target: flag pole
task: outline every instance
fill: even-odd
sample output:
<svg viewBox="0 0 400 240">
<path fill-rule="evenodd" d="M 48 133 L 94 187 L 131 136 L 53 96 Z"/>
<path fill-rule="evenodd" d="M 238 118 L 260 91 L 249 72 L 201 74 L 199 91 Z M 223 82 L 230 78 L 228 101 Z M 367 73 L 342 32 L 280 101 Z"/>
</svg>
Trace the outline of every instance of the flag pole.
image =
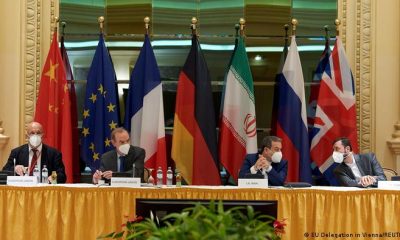
<svg viewBox="0 0 400 240">
<path fill-rule="evenodd" d="M 292 27 L 292 35 L 295 36 L 296 34 L 296 29 L 298 24 L 298 20 L 295 18 L 294 17 L 291 21 Z"/>
<path fill-rule="evenodd" d="M 197 35 L 197 23 L 198 21 L 196 17 L 192 17 L 191 21 L 191 25 L 192 35 Z"/>
<path fill-rule="evenodd" d="M 341 22 L 339 19 L 335 19 L 334 23 L 336 27 L 336 36 L 338 36 L 340 35 L 339 32 L 340 34 L 339 27 L 340 26 Z"/>
<path fill-rule="evenodd" d="M 61 35 L 64 36 L 65 34 L 65 30 L 67 23 L 64 21 L 62 21 L 61 24 L 62 28 Z"/>
<path fill-rule="evenodd" d="M 145 34 L 148 35 L 149 35 L 149 30 L 150 26 L 149 25 L 150 21 L 150 17 L 146 16 L 144 19 L 145 27 Z"/>
<path fill-rule="evenodd" d="M 289 38 L 288 30 L 289 32 L 289 24 L 285 24 L 284 26 L 285 34 L 285 46 L 289 45 L 288 44 Z"/>
<path fill-rule="evenodd" d="M 57 30 L 58 26 L 57 28 L 59 21 L 59 17 L 55 17 L 57 16 L 53 17 L 52 23 L 53 27 L 53 31 L 57 32 Z"/>
<path fill-rule="evenodd" d="M 99 26 L 100 30 L 100 33 L 103 34 L 104 32 L 104 23 L 105 19 L 104 16 L 100 16 L 98 19 Z"/>
<path fill-rule="evenodd" d="M 329 27 L 330 26 L 326 25 L 324 26 L 325 34 L 325 40 L 328 41 L 329 41 L 330 38 L 329 33 L 330 32 Z"/>
</svg>

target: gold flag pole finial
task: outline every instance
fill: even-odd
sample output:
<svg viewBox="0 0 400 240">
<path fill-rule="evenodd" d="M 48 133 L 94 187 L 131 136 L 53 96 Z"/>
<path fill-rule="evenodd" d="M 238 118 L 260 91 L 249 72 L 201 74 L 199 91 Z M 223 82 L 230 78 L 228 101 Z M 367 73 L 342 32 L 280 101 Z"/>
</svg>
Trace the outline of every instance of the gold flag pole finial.
<svg viewBox="0 0 400 240">
<path fill-rule="evenodd" d="M 339 27 L 341 23 L 342 22 L 338 19 L 335 19 L 334 23 L 336 27 L 336 36 L 339 36 L 340 31 L 339 33 Z"/>
<path fill-rule="evenodd" d="M 145 28 L 146 35 L 149 35 L 149 30 L 150 26 L 149 22 L 150 24 L 150 17 L 147 16 L 144 18 Z"/>
<path fill-rule="evenodd" d="M 192 17 L 191 22 L 192 35 L 197 35 L 197 23 L 198 21 L 196 17 Z"/>
<path fill-rule="evenodd" d="M 59 22 L 59 17 L 55 17 L 53 18 L 53 22 L 54 26 L 53 24 L 54 28 L 53 27 L 54 31 L 57 31 L 57 27 Z"/>
<path fill-rule="evenodd" d="M 298 24 L 298 20 L 295 18 L 294 17 L 291 21 L 292 27 L 292 35 L 294 35 L 295 37 L 296 33 L 296 29 Z"/>
<path fill-rule="evenodd" d="M 239 20 L 240 30 L 240 36 L 244 37 L 242 36 L 244 36 L 244 32 L 245 24 L 246 22 L 244 18 L 240 18 Z"/>
<path fill-rule="evenodd" d="M 329 33 L 330 32 L 329 27 L 330 26 L 326 25 L 324 26 L 325 34 L 325 40 L 328 41 L 329 41 L 330 38 Z"/>
<path fill-rule="evenodd" d="M 100 16 L 98 19 L 98 21 L 100 29 L 100 33 L 103 34 L 104 27 L 104 23 L 105 19 L 104 16 Z"/>
<path fill-rule="evenodd" d="M 65 21 L 62 21 L 61 24 L 62 28 L 62 32 L 61 33 L 63 37 L 65 34 L 65 28 L 67 24 Z"/>
</svg>

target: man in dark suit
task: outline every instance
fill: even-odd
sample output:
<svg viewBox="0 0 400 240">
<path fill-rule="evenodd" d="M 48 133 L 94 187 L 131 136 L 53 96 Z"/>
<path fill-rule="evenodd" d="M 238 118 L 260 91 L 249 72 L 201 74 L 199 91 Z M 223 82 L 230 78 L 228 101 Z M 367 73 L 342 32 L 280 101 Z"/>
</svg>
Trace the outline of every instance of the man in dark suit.
<svg viewBox="0 0 400 240">
<path fill-rule="evenodd" d="M 358 186 L 365 187 L 377 185 L 377 181 L 385 181 L 386 179 L 382 168 L 376 158 L 375 154 L 371 153 L 365 154 L 353 154 L 351 144 L 349 138 L 342 137 L 335 140 L 333 144 L 333 149 L 334 151 L 332 156 L 334 161 L 340 164 L 334 169 L 334 173 L 340 185 L 345 186 Z"/>
<path fill-rule="evenodd" d="M 275 136 L 266 136 L 262 141 L 261 153 L 250 157 L 246 157 L 239 173 L 239 178 L 242 178 L 249 174 L 257 174 L 268 175 L 268 184 L 274 186 L 282 186 L 286 179 L 288 168 L 288 163 L 286 160 L 282 160 L 282 140 Z"/>
<path fill-rule="evenodd" d="M 101 156 L 101 164 L 100 169 L 95 172 L 93 176 L 93 182 L 98 184 L 98 180 L 102 178 L 102 177 L 108 180 L 111 179 L 113 172 L 125 172 L 132 173 L 133 164 L 135 164 L 135 177 L 140 177 L 143 183 L 145 150 L 139 147 L 133 146 L 130 145 L 130 140 L 129 133 L 123 128 L 117 128 L 112 131 L 111 136 L 111 143 L 116 148 L 112 150 L 105 153 Z"/>
<path fill-rule="evenodd" d="M 6 164 L 3 168 L 3 170 L 10 171 L 15 171 L 16 174 L 22 176 L 26 174 L 32 175 L 34 167 L 35 169 L 36 164 L 40 170 L 40 179 L 42 179 L 42 170 L 45 164 L 49 172 L 49 179 L 52 171 L 56 171 L 57 175 L 57 183 L 66 183 L 66 178 L 64 166 L 62 160 L 62 154 L 57 150 L 53 148 L 42 143 L 42 137 L 44 133 L 43 128 L 41 124 L 37 122 L 32 122 L 27 125 L 26 134 L 28 140 L 28 144 L 25 144 L 12 150 Z M 14 166 L 14 158 L 15 160 L 15 169 Z"/>
</svg>

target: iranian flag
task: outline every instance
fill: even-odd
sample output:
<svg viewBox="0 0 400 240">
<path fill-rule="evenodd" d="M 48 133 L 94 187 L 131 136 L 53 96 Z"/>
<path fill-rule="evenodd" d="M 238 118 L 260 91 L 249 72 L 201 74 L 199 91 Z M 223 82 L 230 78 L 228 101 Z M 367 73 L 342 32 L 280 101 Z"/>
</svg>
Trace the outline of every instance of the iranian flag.
<svg viewBox="0 0 400 240">
<path fill-rule="evenodd" d="M 222 113 L 220 121 L 219 152 L 220 161 L 233 178 L 236 180 L 243 161 L 247 154 L 257 154 L 257 137 L 256 126 L 255 105 L 253 81 L 245 47 L 243 37 L 239 37 L 237 44 L 232 56 L 229 70 L 226 76 L 222 101 Z"/>
</svg>

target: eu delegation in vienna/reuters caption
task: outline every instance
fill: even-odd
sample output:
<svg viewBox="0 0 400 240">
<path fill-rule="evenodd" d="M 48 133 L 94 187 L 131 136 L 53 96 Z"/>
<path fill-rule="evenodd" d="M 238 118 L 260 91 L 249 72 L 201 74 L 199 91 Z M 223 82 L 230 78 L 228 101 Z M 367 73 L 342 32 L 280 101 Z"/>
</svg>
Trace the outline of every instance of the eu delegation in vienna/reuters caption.
<svg viewBox="0 0 400 240">
<path fill-rule="evenodd" d="M 85 0 L 29 0 L 25 1 L 0 1 L 0 13 L 6 20 L 0 22 L 0 175 L 0 239 L 304 239 L 400 239 L 400 224 L 397 220 L 400 209 L 400 37 L 398 33 L 400 1 L 334 0 L 230 0 L 97 1 Z"/>
</svg>

